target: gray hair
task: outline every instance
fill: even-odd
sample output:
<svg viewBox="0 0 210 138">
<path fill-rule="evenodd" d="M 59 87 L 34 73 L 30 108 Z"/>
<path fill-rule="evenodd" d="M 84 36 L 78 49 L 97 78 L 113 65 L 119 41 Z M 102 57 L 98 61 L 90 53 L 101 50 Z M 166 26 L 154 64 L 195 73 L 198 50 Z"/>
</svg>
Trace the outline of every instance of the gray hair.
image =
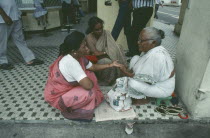
<svg viewBox="0 0 210 138">
<path fill-rule="evenodd" d="M 152 39 L 156 41 L 157 43 L 157 45 L 155 46 L 157 46 L 161 45 L 162 39 L 165 38 L 165 34 L 164 31 L 158 29 L 154 27 L 147 27 L 143 29 L 148 36 L 150 40 L 151 39 Z"/>
</svg>

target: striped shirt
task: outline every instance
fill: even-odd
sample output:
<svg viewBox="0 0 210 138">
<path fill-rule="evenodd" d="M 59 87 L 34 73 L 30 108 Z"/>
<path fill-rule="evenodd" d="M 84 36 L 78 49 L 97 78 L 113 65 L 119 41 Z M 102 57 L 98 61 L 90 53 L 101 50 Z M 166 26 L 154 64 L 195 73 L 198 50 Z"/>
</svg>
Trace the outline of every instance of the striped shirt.
<svg viewBox="0 0 210 138">
<path fill-rule="evenodd" d="M 132 0 L 132 2 L 133 8 L 137 8 L 146 7 L 153 7 L 154 5 L 154 0 Z"/>
</svg>

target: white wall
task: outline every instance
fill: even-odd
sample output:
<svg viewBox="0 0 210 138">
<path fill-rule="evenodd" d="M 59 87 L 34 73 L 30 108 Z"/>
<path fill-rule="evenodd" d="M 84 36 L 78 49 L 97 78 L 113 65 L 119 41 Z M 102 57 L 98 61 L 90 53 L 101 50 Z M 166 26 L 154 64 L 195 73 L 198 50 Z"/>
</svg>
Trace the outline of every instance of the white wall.
<svg viewBox="0 0 210 138">
<path fill-rule="evenodd" d="M 176 90 L 184 103 L 187 107 L 188 111 L 192 114 L 194 118 L 203 118 L 210 117 L 210 78 L 210 60 L 210 17 L 210 11 L 209 4 L 210 6 L 210 1 L 208 0 L 197 1 L 191 0 L 190 4 L 186 10 L 185 15 L 184 21 L 180 38 L 177 48 L 176 71 Z"/>
</svg>

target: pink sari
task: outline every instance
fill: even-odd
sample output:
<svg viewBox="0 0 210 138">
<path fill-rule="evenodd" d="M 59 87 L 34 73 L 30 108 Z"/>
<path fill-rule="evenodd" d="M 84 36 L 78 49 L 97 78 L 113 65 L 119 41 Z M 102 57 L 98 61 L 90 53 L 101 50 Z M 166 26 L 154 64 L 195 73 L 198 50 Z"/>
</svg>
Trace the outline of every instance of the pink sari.
<svg viewBox="0 0 210 138">
<path fill-rule="evenodd" d="M 87 64 L 89 61 L 85 58 L 80 58 L 79 62 L 86 74 L 93 82 L 94 83 L 94 87 L 90 90 L 86 90 L 80 86 L 79 86 L 78 82 L 72 82 L 70 83 L 66 81 L 66 80 L 61 73 L 59 69 L 59 62 L 62 58 L 63 57 L 59 57 L 50 67 L 49 71 L 48 80 L 44 91 L 44 95 L 45 101 L 46 101 L 52 106 L 60 110 L 63 116 L 68 119 L 80 119 L 91 120 L 93 117 L 94 110 L 103 100 L 103 95 L 101 91 L 97 82 L 97 79 L 94 73 L 90 71 L 85 68 Z"/>
</svg>

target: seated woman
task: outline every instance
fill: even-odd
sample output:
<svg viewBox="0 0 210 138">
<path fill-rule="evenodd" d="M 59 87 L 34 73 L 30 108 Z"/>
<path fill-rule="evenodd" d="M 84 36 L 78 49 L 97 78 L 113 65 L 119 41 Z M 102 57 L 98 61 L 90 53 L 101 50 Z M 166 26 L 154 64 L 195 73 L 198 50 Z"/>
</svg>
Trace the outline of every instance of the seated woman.
<svg viewBox="0 0 210 138">
<path fill-rule="evenodd" d="M 122 50 L 116 43 L 114 39 L 112 38 L 111 33 L 105 30 L 103 30 L 103 27 L 104 21 L 97 17 L 91 17 L 88 23 L 89 27 L 87 30 L 88 35 L 87 35 L 86 39 L 87 45 L 93 55 L 95 55 L 99 57 L 99 59 L 97 63 L 100 64 L 111 63 L 116 60 L 120 63 L 126 65 L 126 59 Z M 117 78 L 122 76 L 122 74 L 118 68 L 112 68 L 97 72 L 96 73 L 100 83 L 100 85 L 111 85 L 116 79 Z"/>
<path fill-rule="evenodd" d="M 60 47 L 60 52 L 59 56 L 50 67 L 49 70 L 48 80 L 44 92 L 44 97 L 47 102 L 52 106 L 60 110 L 63 116 L 68 119 L 72 119 L 92 120 L 93 116 L 94 108 L 100 104 L 103 99 L 103 95 L 100 89 L 96 79 L 95 75 L 92 71 L 100 70 L 112 67 L 119 67 L 119 64 L 115 61 L 109 64 L 97 65 L 99 64 L 93 64 L 86 59 L 84 55 L 88 54 L 89 50 L 86 45 L 86 43 L 84 40 L 85 35 L 79 32 L 75 31 L 66 37 L 63 44 Z"/>
<path fill-rule="evenodd" d="M 141 99 L 147 97 L 145 96 L 150 97 L 161 98 L 171 96 L 174 90 L 175 86 L 175 78 L 174 67 L 173 62 L 167 50 L 162 46 L 161 45 L 161 41 L 164 37 L 164 32 L 153 27 L 148 27 L 144 29 L 143 29 L 139 36 L 138 44 L 139 48 L 139 50 L 143 53 L 139 56 L 135 56 L 132 58 L 128 70 L 125 66 L 120 68 L 123 73 L 127 76 L 130 77 L 128 82 L 129 88 L 128 93 L 132 98 L 137 99 Z M 139 100 L 135 100 L 135 102 L 137 101 L 141 101 Z"/>
</svg>

